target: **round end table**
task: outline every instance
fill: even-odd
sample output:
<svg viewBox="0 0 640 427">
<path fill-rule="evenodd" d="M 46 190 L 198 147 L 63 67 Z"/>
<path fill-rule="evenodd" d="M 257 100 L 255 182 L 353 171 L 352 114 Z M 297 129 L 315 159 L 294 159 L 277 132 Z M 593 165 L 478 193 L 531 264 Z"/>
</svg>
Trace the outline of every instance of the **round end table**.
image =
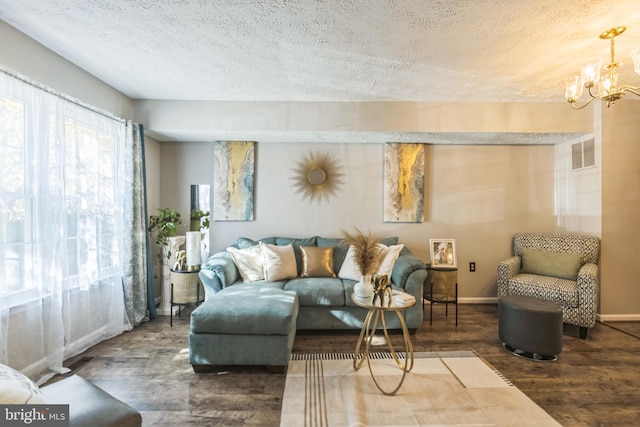
<svg viewBox="0 0 640 427">
<path fill-rule="evenodd" d="M 392 297 L 392 303 L 390 306 L 377 304 L 373 304 L 373 297 L 360 298 L 352 294 L 352 301 L 358 306 L 368 309 L 355 349 L 353 363 L 354 370 L 358 370 L 366 360 L 372 378 L 378 389 L 385 395 L 395 395 L 402 385 L 405 378 L 406 374 L 412 370 L 414 362 L 414 355 L 411 337 L 403 317 L 403 311 L 415 305 L 415 299 L 409 302 L 397 303 Z M 370 350 L 372 342 L 380 320 L 387 345 L 392 356 L 398 366 L 402 371 L 402 376 L 396 387 L 392 391 L 387 391 L 382 388 L 376 379 L 371 366 Z M 390 311 L 396 314 L 401 324 L 405 348 L 405 352 L 404 363 L 402 363 L 390 339 L 387 328 L 384 313 Z M 362 356 L 360 353 L 363 342 L 365 343 L 364 350 Z"/>
</svg>

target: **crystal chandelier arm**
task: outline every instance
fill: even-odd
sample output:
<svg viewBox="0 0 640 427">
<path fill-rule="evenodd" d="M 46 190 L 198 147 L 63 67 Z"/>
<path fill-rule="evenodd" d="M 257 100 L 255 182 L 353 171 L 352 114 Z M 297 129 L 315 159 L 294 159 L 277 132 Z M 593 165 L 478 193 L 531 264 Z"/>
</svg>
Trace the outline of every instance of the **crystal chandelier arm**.
<svg viewBox="0 0 640 427">
<path fill-rule="evenodd" d="M 630 92 L 638 96 L 640 96 L 640 87 L 637 87 L 624 85 L 620 87 L 620 92 Z"/>
<path fill-rule="evenodd" d="M 576 106 L 576 101 L 569 101 L 572 108 L 577 110 L 585 108 L 588 105 L 595 99 L 597 98 L 590 94 L 591 98 L 581 106 Z"/>
</svg>

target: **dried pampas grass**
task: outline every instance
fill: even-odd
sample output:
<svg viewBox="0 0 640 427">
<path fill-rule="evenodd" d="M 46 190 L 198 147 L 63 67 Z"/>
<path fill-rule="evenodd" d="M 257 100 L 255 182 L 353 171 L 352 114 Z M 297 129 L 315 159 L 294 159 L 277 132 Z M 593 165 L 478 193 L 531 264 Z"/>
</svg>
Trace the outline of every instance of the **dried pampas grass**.
<svg viewBox="0 0 640 427">
<path fill-rule="evenodd" d="M 370 231 L 366 235 L 356 227 L 354 233 L 352 233 L 342 230 L 343 239 L 342 242 L 347 245 L 353 246 L 355 250 L 355 261 L 359 268 L 362 275 L 373 275 L 377 272 L 381 259 L 381 248 L 377 245 L 381 240 L 381 236 L 372 234 Z"/>
</svg>

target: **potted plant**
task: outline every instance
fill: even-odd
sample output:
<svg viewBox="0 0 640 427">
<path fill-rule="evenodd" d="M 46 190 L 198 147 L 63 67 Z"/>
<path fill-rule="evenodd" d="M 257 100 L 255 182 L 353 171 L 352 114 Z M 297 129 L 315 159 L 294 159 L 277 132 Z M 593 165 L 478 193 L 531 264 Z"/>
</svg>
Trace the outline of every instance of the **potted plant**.
<svg viewBox="0 0 640 427">
<path fill-rule="evenodd" d="M 373 295 L 374 288 L 372 282 L 372 277 L 378 269 L 382 253 L 378 244 L 381 240 L 380 236 L 369 233 L 365 234 L 356 228 L 354 233 L 350 233 L 343 230 L 343 243 L 352 247 L 354 252 L 354 260 L 358 268 L 361 275 L 361 281 L 355 284 L 354 291 L 357 297 L 365 298 Z"/>
<path fill-rule="evenodd" d="M 210 211 L 203 211 L 199 209 L 193 209 L 190 214 L 190 231 L 199 231 L 203 229 L 209 229 L 209 217 Z"/>
<path fill-rule="evenodd" d="M 162 249 L 168 242 L 168 238 L 176 236 L 178 229 L 182 222 L 180 213 L 172 209 L 164 208 L 158 210 L 159 214 L 150 216 L 148 231 L 151 233 L 155 233 L 155 243 Z M 163 254 L 159 253 L 157 256 L 161 263 L 163 263 Z M 171 258 L 170 249 L 167 254 L 167 259 Z"/>
</svg>

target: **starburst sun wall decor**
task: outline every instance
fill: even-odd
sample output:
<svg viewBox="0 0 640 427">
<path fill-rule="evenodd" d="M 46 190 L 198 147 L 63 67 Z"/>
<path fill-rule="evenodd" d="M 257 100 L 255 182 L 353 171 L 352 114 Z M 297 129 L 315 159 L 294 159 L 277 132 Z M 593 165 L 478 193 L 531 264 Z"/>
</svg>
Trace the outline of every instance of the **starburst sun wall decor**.
<svg viewBox="0 0 640 427">
<path fill-rule="evenodd" d="M 296 168 L 293 169 L 295 176 L 291 178 L 294 182 L 293 186 L 297 188 L 296 194 L 302 193 L 303 200 L 308 198 L 310 203 L 317 201 L 319 205 L 324 198 L 328 202 L 331 196 L 335 194 L 343 183 L 342 178 L 344 174 L 340 173 L 341 167 L 333 154 L 323 151 L 309 153 L 302 161 L 298 162 Z"/>
</svg>

